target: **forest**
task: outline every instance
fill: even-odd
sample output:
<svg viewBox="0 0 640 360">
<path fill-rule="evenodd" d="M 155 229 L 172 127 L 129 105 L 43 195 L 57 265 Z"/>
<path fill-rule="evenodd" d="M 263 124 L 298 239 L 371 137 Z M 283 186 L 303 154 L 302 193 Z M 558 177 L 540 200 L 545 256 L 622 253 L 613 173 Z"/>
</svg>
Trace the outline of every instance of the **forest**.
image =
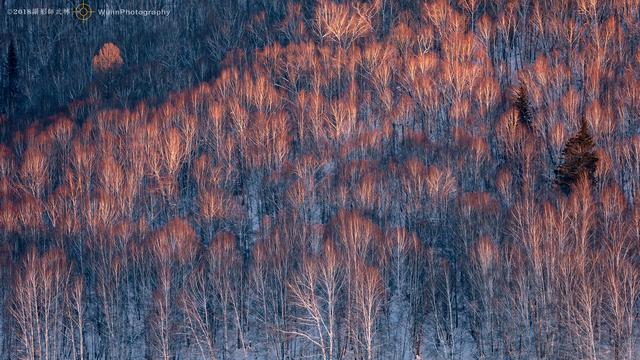
<svg viewBox="0 0 640 360">
<path fill-rule="evenodd" d="M 640 358 L 640 0 L 194 0 L 176 1 L 135 0 L 127 3 L 173 9 L 170 17 L 145 19 L 96 16 L 85 23 L 69 17 L 9 16 L 4 9 L 20 6 L 18 1 L 4 0 L 0 8 L 0 358 L 37 360 L 88 359 L 458 360 L 485 359 L 631 360 Z"/>
</svg>

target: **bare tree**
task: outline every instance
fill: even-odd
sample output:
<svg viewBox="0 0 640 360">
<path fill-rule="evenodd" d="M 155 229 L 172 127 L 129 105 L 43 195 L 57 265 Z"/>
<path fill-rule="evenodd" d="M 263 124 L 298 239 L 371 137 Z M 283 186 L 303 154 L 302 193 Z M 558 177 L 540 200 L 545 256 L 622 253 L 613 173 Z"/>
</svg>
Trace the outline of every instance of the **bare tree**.
<svg viewBox="0 0 640 360">
<path fill-rule="evenodd" d="M 217 359 L 215 345 L 215 339 L 216 333 L 214 315 L 215 301 L 216 301 L 211 288 L 205 267 L 198 267 L 189 276 L 179 297 L 179 306 L 184 316 L 183 326 L 184 336 L 189 339 L 188 343 L 193 342 L 198 351 L 200 358 L 213 360 Z"/>
<path fill-rule="evenodd" d="M 85 291 L 84 283 L 82 278 L 75 278 L 70 282 L 68 290 L 65 295 L 67 314 L 67 324 L 66 332 L 68 335 L 71 358 L 81 360 L 88 358 L 88 353 L 86 349 L 85 335 L 86 329 L 86 306 L 87 297 Z"/>
<path fill-rule="evenodd" d="M 326 241 L 322 254 L 316 257 L 308 257 L 303 260 L 301 269 L 297 276 L 293 278 L 289 285 L 294 306 L 298 309 L 298 315 L 294 315 L 293 320 L 294 329 L 286 331 L 293 335 L 301 337 L 308 341 L 321 355 L 323 359 L 333 359 L 340 358 L 341 352 L 338 346 L 340 337 L 338 323 L 339 319 L 338 306 L 343 295 L 344 271 L 340 258 L 331 241 Z"/>
<path fill-rule="evenodd" d="M 95 55 L 92 61 L 92 66 L 95 72 L 102 72 L 111 71 L 116 69 L 123 65 L 123 61 L 120 50 L 116 45 L 112 43 L 105 43 L 102 47 L 97 55 Z"/>
<path fill-rule="evenodd" d="M 379 315 L 384 300 L 385 290 L 378 270 L 373 267 L 365 265 L 360 263 L 356 269 L 355 278 L 355 286 L 353 298 L 353 303 L 357 313 L 357 319 L 358 326 L 356 339 L 362 350 L 361 357 L 371 360 L 377 357 L 378 338 L 377 338 Z"/>
<path fill-rule="evenodd" d="M 208 271 L 210 278 L 214 285 L 214 290 L 219 301 L 222 319 L 223 342 L 222 359 L 227 359 L 229 355 L 230 338 L 229 333 L 231 324 L 236 333 L 236 348 L 241 349 L 245 357 L 248 356 L 248 345 L 245 332 L 245 295 L 243 267 L 243 260 L 239 252 L 236 238 L 228 232 L 220 232 L 209 245 L 207 257 Z"/>
</svg>

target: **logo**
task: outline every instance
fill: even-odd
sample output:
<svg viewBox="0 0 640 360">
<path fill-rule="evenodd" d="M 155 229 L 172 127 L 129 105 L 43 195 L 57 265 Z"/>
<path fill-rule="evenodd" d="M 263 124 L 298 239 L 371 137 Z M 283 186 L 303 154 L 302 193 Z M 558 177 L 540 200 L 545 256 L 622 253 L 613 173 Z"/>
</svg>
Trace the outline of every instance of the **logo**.
<svg viewBox="0 0 640 360">
<path fill-rule="evenodd" d="M 93 15 L 94 11 L 89 5 L 87 2 L 83 0 L 82 2 L 73 9 L 73 13 L 77 19 L 83 22 L 87 21 Z"/>
</svg>

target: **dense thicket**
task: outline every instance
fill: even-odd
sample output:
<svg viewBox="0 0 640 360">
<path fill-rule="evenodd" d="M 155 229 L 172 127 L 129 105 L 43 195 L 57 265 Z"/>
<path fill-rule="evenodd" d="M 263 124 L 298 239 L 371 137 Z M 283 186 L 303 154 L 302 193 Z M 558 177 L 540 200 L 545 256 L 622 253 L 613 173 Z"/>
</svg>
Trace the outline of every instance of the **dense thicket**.
<svg viewBox="0 0 640 360">
<path fill-rule="evenodd" d="M 158 38 L 167 49 L 158 62 L 179 65 L 190 46 L 212 42 L 227 54 L 209 80 L 195 67 L 140 68 L 140 78 L 130 74 L 130 66 L 159 56 L 155 45 L 132 52 L 131 43 L 140 42 L 141 32 L 102 41 L 79 59 L 96 79 L 64 81 L 91 83 L 84 99 L 69 104 L 64 111 L 16 132 L 0 149 L 0 280 L 2 357 L 9 359 L 175 359 L 179 358 L 350 359 L 637 359 L 640 225 L 640 50 L 640 15 L 637 1 L 407 1 L 337 2 L 322 0 L 312 4 L 262 2 L 241 13 L 240 6 L 217 12 L 222 18 L 245 20 L 200 29 L 201 13 Z M 184 43 L 170 37 L 198 29 L 205 42 Z M 129 88 L 141 102 L 118 101 L 129 79 L 136 79 Z M 27 79 L 25 96 L 47 90 Z M 31 59 L 16 45 L 19 65 Z"/>
<path fill-rule="evenodd" d="M 5 115 L 12 114 L 17 102 L 19 98 L 19 94 L 18 81 L 19 73 L 17 55 L 15 46 L 13 42 L 10 42 L 7 52 L 6 59 L 3 65 L 3 76 L 0 85 L 2 100 L 0 114 Z"/>
</svg>

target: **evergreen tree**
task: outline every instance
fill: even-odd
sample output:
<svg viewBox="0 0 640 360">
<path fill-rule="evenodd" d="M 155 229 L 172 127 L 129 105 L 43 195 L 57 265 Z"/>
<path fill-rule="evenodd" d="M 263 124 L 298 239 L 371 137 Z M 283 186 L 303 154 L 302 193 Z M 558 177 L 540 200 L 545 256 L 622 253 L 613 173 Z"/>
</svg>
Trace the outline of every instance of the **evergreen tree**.
<svg viewBox="0 0 640 360">
<path fill-rule="evenodd" d="M 562 153 L 562 159 L 561 163 L 555 171 L 556 179 L 556 183 L 565 194 L 570 194 L 572 185 L 576 183 L 581 176 L 585 176 L 593 183 L 595 180 L 595 173 L 598 161 L 598 158 L 595 152 L 595 145 L 585 120 L 583 119 L 578 133 L 568 140 Z"/>
<path fill-rule="evenodd" d="M 8 49 L 4 70 L 2 93 L 2 114 L 11 114 L 16 108 L 19 93 L 18 86 L 18 73 L 19 75 L 17 54 L 14 42 L 12 40 Z"/>
<path fill-rule="evenodd" d="M 530 108 L 530 104 L 528 98 L 528 93 L 526 88 L 523 84 L 515 91 L 515 98 L 514 105 L 518 112 L 520 122 L 526 126 L 530 131 L 532 124 L 533 116 Z"/>
</svg>

